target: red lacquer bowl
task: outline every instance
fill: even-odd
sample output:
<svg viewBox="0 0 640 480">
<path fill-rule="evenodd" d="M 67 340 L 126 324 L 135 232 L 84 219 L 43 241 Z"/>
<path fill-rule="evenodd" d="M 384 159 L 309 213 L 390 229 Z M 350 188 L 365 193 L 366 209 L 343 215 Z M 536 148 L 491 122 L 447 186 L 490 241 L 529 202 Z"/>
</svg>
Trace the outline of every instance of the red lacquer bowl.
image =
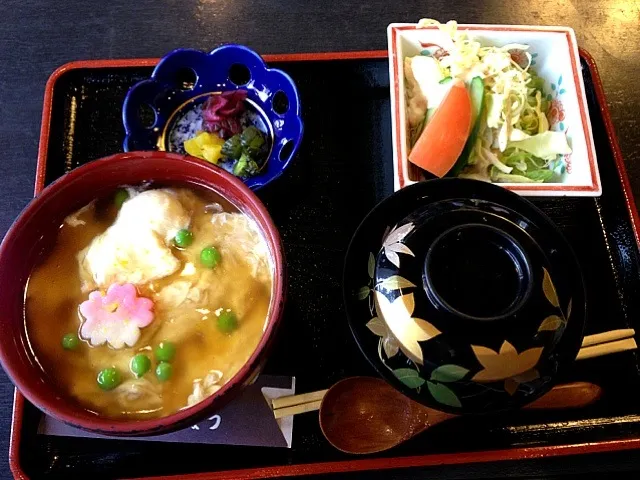
<svg viewBox="0 0 640 480">
<path fill-rule="evenodd" d="M 102 434 L 127 436 L 160 434 L 179 429 L 195 423 L 220 407 L 255 379 L 262 367 L 282 316 L 285 296 L 285 267 L 283 250 L 279 235 L 264 205 L 241 181 L 219 168 L 197 159 L 169 153 L 148 151 L 119 154 L 93 161 L 66 174 L 46 188 L 23 211 L 8 231 L 0 247 L 0 362 L 12 381 L 30 402 L 49 415 L 76 427 Z M 100 416 L 87 410 L 63 394 L 40 367 L 27 339 L 23 315 L 25 286 L 31 272 L 55 242 L 58 229 L 66 216 L 98 197 L 106 195 L 121 185 L 134 185 L 148 181 L 164 185 L 186 186 L 192 185 L 211 190 L 223 196 L 256 221 L 269 246 L 275 273 L 268 321 L 262 339 L 248 361 L 233 378 L 216 393 L 194 406 L 163 418 L 144 420 L 117 420 Z"/>
</svg>

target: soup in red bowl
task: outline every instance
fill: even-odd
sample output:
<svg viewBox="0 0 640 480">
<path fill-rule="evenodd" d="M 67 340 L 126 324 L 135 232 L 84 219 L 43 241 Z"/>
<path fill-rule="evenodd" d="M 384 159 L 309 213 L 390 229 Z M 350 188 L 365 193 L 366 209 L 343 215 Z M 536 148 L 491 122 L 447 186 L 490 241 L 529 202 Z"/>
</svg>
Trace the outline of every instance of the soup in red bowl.
<svg viewBox="0 0 640 480">
<path fill-rule="evenodd" d="M 259 373 L 281 317 L 285 294 L 284 254 L 279 235 L 264 205 L 242 182 L 221 169 L 197 159 L 163 152 L 131 152 L 93 161 L 66 174 L 42 191 L 24 210 L 7 233 L 0 248 L 0 303 L 1 313 L 0 360 L 7 374 L 28 400 L 49 415 L 74 426 L 99 433 L 114 435 L 147 435 L 163 433 L 195 423 L 235 395 Z"/>
</svg>

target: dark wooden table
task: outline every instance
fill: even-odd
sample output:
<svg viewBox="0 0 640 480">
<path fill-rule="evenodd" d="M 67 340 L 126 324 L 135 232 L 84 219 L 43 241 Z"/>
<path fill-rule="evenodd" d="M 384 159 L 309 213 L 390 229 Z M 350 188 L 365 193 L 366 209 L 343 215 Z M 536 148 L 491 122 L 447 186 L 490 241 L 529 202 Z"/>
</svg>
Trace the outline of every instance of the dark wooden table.
<svg viewBox="0 0 640 480">
<path fill-rule="evenodd" d="M 159 57 L 175 47 L 212 48 L 221 42 L 243 43 L 262 53 L 274 53 L 386 49 L 386 27 L 389 23 L 429 17 L 443 21 L 455 19 L 462 23 L 493 23 L 567 25 L 575 28 L 579 44 L 594 56 L 600 69 L 612 114 L 635 194 L 640 197 L 640 92 L 640 0 L 405 0 L 389 2 L 373 0 L 355 2 L 347 0 L 158 0 L 90 2 L 86 0 L 0 0 L 0 232 L 4 232 L 32 196 L 44 85 L 49 75 L 56 67 L 71 60 L 105 58 Z M 499 465 L 461 466 L 431 470 L 427 474 L 431 478 L 486 478 L 510 476 L 571 475 L 587 472 L 640 471 L 640 452 L 624 452 L 619 454 L 593 455 L 587 458 L 567 458 L 539 461 L 511 462 Z M 0 478 L 10 478 L 7 459 L 13 388 L 4 374 L 0 372 Z M 394 478 L 424 478 L 425 473 L 412 471 L 396 474 Z M 390 473 L 364 476 L 368 478 L 392 478 Z"/>
</svg>

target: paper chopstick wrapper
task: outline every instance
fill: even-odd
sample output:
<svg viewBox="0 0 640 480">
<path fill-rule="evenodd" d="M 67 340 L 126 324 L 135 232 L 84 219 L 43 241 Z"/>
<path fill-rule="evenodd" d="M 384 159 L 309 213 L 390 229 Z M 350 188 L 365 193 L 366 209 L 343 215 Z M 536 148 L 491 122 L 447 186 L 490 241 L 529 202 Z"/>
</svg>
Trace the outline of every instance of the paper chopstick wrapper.
<svg viewBox="0 0 640 480">
<path fill-rule="evenodd" d="M 271 407 L 271 402 L 276 398 L 295 394 L 295 377 L 270 376 L 262 375 L 251 385 L 245 388 L 239 396 L 202 422 L 177 432 L 147 437 L 113 437 L 91 433 L 70 426 L 43 414 L 38 429 L 38 434 L 57 436 L 93 438 L 116 438 L 120 440 L 137 440 L 182 443 L 199 443 L 291 448 L 292 443 L 293 417 L 275 419 Z"/>
</svg>

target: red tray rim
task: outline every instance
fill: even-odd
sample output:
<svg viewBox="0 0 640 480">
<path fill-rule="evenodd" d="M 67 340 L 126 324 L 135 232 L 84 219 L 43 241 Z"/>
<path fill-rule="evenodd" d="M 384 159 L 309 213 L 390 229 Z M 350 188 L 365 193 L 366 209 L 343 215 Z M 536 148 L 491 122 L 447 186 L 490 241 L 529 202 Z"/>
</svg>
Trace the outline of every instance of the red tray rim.
<svg viewBox="0 0 640 480">
<path fill-rule="evenodd" d="M 557 445 L 470 452 L 338 461 L 211 472 L 165 476 L 143 477 L 134 480 L 172 480 L 179 477 L 184 480 L 240 480 L 262 478 L 274 478 L 315 474 L 447 465 L 541 458 L 627 450 L 640 448 L 640 437 L 626 439 L 564 445 Z M 85 60 L 66 63 L 55 70 L 46 83 L 36 172 L 34 196 L 44 188 L 52 104 L 55 85 L 61 76 L 70 70 L 93 68 L 154 67 L 160 58 L 139 58 L 135 59 Z M 594 58 L 585 50 L 580 47 L 579 52 L 589 67 L 593 80 L 595 92 L 621 182 L 636 242 L 640 249 L 640 238 L 637 227 L 640 222 L 631 187 L 608 107 L 601 79 Z M 386 58 L 389 53 L 385 50 L 355 51 L 279 54 L 263 55 L 266 62 L 287 62 L 368 59 Z M 15 479 L 29 480 L 20 463 L 20 443 L 25 399 L 16 388 L 14 395 L 9 454 L 10 467 Z"/>
</svg>

